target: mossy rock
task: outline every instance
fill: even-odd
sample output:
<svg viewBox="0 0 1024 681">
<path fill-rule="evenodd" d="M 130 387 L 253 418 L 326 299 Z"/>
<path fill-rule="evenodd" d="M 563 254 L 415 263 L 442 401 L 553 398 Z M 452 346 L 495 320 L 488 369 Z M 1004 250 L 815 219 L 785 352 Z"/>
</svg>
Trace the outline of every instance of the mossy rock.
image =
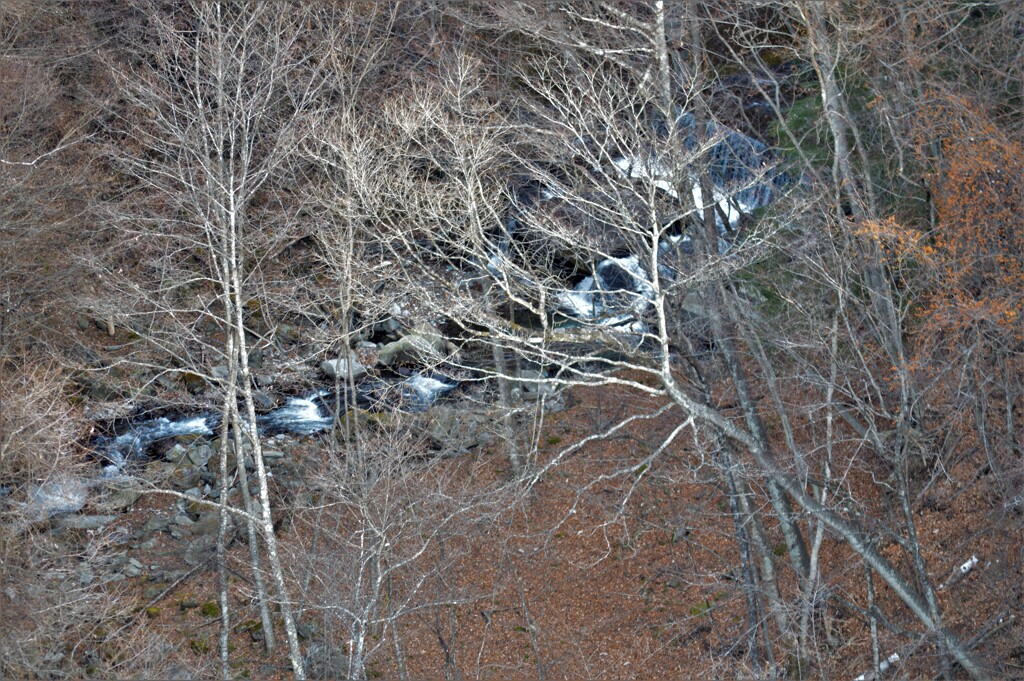
<svg viewBox="0 0 1024 681">
<path fill-rule="evenodd" d="M 160 596 L 167 588 L 169 586 L 167 582 L 161 581 L 160 582 L 156 582 L 146 585 L 143 591 L 143 597 L 148 600 L 154 599 Z"/>
<path fill-rule="evenodd" d="M 199 467 L 191 465 L 186 459 L 181 462 L 175 463 L 164 461 L 152 461 L 146 465 L 146 478 L 157 483 L 168 483 L 180 489 L 186 489 L 197 486 L 201 479 L 201 472 Z"/>
<path fill-rule="evenodd" d="M 189 642 L 190 649 L 197 654 L 207 654 L 210 650 L 210 644 L 204 639 L 191 639 Z"/>
<path fill-rule="evenodd" d="M 785 114 L 786 123 L 808 157 L 815 166 L 826 167 L 830 165 L 831 152 L 826 141 L 827 137 L 823 125 L 824 117 L 820 93 L 814 93 L 793 102 Z M 789 137 L 785 132 L 781 124 L 775 123 L 772 131 L 779 145 L 791 160 L 798 161 L 799 156 Z"/>
<path fill-rule="evenodd" d="M 239 632 L 248 632 L 262 630 L 262 622 L 255 619 L 249 619 L 237 624 L 234 628 L 236 633 Z"/>
<path fill-rule="evenodd" d="M 160 613 L 160 608 L 155 606 L 151 606 L 146 608 L 144 612 L 148 618 L 153 619 L 157 618 Z"/>
<path fill-rule="evenodd" d="M 205 379 L 201 376 L 192 372 L 183 372 L 181 375 L 181 379 L 187 391 L 191 393 L 198 393 L 205 389 L 206 385 Z"/>
<path fill-rule="evenodd" d="M 338 419 L 338 437 L 343 438 L 347 436 L 353 437 L 361 430 L 365 429 L 373 417 L 370 413 L 362 409 L 350 409 Z"/>
<path fill-rule="evenodd" d="M 220 608 L 217 602 L 213 601 L 207 601 L 200 606 L 200 611 L 203 616 L 211 618 L 218 617 L 220 614 Z"/>
<path fill-rule="evenodd" d="M 109 483 L 93 504 L 94 509 L 100 513 L 116 513 L 131 507 L 142 495 L 142 491 L 137 482 L 130 480 L 120 480 Z"/>
<path fill-rule="evenodd" d="M 366 415 L 366 424 L 383 433 L 393 432 L 400 429 L 404 423 L 404 415 L 397 412 L 380 412 L 370 413 L 364 412 Z"/>
</svg>

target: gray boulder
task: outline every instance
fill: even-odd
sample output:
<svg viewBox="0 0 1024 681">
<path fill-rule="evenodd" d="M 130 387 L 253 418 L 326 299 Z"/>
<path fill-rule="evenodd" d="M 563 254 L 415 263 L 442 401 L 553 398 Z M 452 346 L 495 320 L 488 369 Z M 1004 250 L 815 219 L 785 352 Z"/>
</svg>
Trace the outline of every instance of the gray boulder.
<svg viewBox="0 0 1024 681">
<path fill-rule="evenodd" d="M 462 453 L 473 448 L 492 444 L 495 439 L 493 424 L 501 422 L 495 415 L 453 407 L 436 406 L 422 416 L 424 430 L 435 446 L 454 453 Z"/>
<path fill-rule="evenodd" d="M 136 533 L 140 538 L 147 539 L 153 536 L 156 532 L 168 530 L 168 519 L 157 516 L 152 516 L 146 520 L 142 527 Z"/>
<path fill-rule="evenodd" d="M 177 464 L 182 463 L 188 455 L 188 448 L 184 445 L 180 443 L 176 443 L 164 453 L 163 457 L 165 461 Z"/>
<path fill-rule="evenodd" d="M 196 486 L 202 479 L 200 468 L 191 464 L 186 460 L 180 463 L 175 463 L 163 461 L 152 461 L 146 467 L 146 472 L 145 476 L 147 480 L 157 485 L 169 485 L 173 488 L 181 490 Z"/>
<path fill-rule="evenodd" d="M 454 346 L 447 340 L 435 326 L 426 322 L 419 322 L 410 332 L 400 339 L 384 346 L 380 350 L 378 356 L 378 364 L 387 367 L 391 367 L 406 363 L 424 363 L 437 362 L 455 350 Z"/>
<path fill-rule="evenodd" d="M 207 535 L 199 536 L 189 541 L 185 548 L 183 557 L 186 564 L 193 567 L 197 566 L 211 558 L 215 554 L 216 542 L 215 533 L 212 535 Z"/>
<path fill-rule="evenodd" d="M 28 517 L 33 520 L 40 520 L 48 517 L 77 512 L 84 507 L 88 499 L 90 484 L 81 478 L 69 477 L 50 481 L 34 487 L 29 493 L 25 510 Z"/>
<path fill-rule="evenodd" d="M 108 525 L 116 520 L 118 516 L 112 515 L 70 515 L 58 519 L 54 522 L 54 526 L 59 528 L 73 530 L 98 530 Z"/>
<path fill-rule="evenodd" d="M 546 380 L 546 375 L 543 371 L 534 369 L 523 369 L 519 375 L 519 380 L 514 383 L 514 390 L 518 390 L 522 399 L 529 401 L 534 401 L 538 400 L 542 397 L 552 397 L 556 392 L 556 385 Z"/>
<path fill-rule="evenodd" d="M 278 401 L 272 396 L 264 392 L 253 392 L 253 399 L 256 410 L 260 412 L 266 412 L 275 409 L 278 405 Z"/>
<path fill-rule="evenodd" d="M 332 380 L 357 380 L 367 374 L 368 370 L 367 368 L 354 359 L 339 358 L 332 360 L 326 360 L 320 363 L 320 371 Z"/>
<path fill-rule="evenodd" d="M 201 512 L 198 519 L 191 527 L 193 536 L 198 537 L 214 537 L 219 533 L 220 512 L 215 510 Z M 228 520 L 229 527 L 233 525 L 233 516 L 229 515 Z"/>
<path fill-rule="evenodd" d="M 285 452 L 279 450 L 267 449 L 262 451 L 264 462 L 269 466 L 279 466 L 286 458 Z"/>
<path fill-rule="evenodd" d="M 193 465 L 201 467 L 206 465 L 213 456 L 213 448 L 209 445 L 204 444 L 190 448 L 187 453 L 187 458 Z"/>
<path fill-rule="evenodd" d="M 137 482 L 130 479 L 126 478 L 111 481 L 105 487 L 99 497 L 93 504 L 94 508 L 101 513 L 118 513 L 132 506 L 142 496 L 142 491 Z"/>
<path fill-rule="evenodd" d="M 307 672 L 312 678 L 326 679 L 341 678 L 346 675 L 348 667 L 348 655 L 342 650 L 325 643 L 315 642 L 309 646 L 305 661 Z"/>
<path fill-rule="evenodd" d="M 128 577 L 132 578 L 141 576 L 144 571 L 144 565 L 135 558 L 129 558 L 127 564 L 123 567 L 122 572 Z"/>
</svg>

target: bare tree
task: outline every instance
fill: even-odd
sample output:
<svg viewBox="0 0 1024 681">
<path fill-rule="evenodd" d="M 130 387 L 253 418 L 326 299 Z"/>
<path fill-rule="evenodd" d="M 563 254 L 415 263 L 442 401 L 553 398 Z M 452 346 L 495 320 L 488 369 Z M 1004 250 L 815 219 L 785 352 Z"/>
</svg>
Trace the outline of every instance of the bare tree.
<svg viewBox="0 0 1024 681">
<path fill-rule="evenodd" d="M 79 228 L 89 190 L 84 171 L 88 166 L 83 149 L 87 136 L 81 119 L 87 107 L 68 102 L 60 83 L 63 74 L 88 69 L 87 42 L 75 23 L 62 16 L 55 2 L 30 3 L 10 2 L 0 9 L 0 115 L 4 133 L 0 145 L 0 183 L 2 187 L 0 218 L 0 354 L 14 354 L 16 346 L 58 340 L 51 327 L 54 312 L 71 306 L 67 293 L 68 282 L 78 273 L 70 251 L 75 244 L 67 237 Z M 64 64 L 53 59 L 54 44 L 66 53 Z M 81 82 L 75 95 L 85 101 L 88 84 Z"/>
<path fill-rule="evenodd" d="M 749 293 L 736 284 L 735 275 L 783 244 L 779 222 L 767 220 L 733 244 L 719 242 L 733 224 L 732 211 L 751 210 L 747 190 L 771 183 L 770 168 L 757 161 L 726 181 L 715 176 L 716 156 L 736 148 L 712 117 L 705 92 L 710 58 L 702 51 L 701 34 L 714 20 L 696 7 L 652 3 L 629 13 L 610 5 L 564 8 L 511 18 L 517 30 L 548 41 L 556 50 L 531 64 L 520 80 L 535 92 L 527 129 L 548 144 L 525 161 L 559 202 L 574 209 L 576 220 L 559 222 L 538 211 L 522 220 L 547 243 L 580 253 L 595 268 L 590 285 L 560 283 L 526 237 L 503 239 L 499 225 L 479 238 L 460 231 L 458 245 L 481 243 L 475 258 L 492 263 L 487 269 L 502 293 L 533 314 L 540 329 L 533 333 L 496 318 L 491 324 L 507 347 L 543 366 L 556 368 L 554 382 L 628 382 L 638 390 L 668 397 L 686 417 L 682 424 L 718 434 L 726 445 L 743 452 L 766 481 L 776 517 L 782 522 L 791 565 L 801 581 L 807 603 L 813 602 L 815 564 L 791 503 L 815 522 L 813 552 L 816 557 L 827 530 L 857 553 L 898 595 L 930 633 L 973 676 L 985 675 L 970 650 L 944 626 L 918 546 L 912 513 L 904 500 L 900 509 L 913 571 L 905 575 L 884 558 L 829 490 L 829 455 L 836 440 L 835 416 L 848 420 L 850 411 L 837 403 L 837 333 L 844 332 L 846 342 L 865 343 L 843 315 L 824 318 L 815 352 L 826 361 L 814 370 L 832 429 L 825 432 L 823 479 L 808 467 L 804 448 L 794 437 L 796 417 L 785 404 L 777 377 L 777 361 L 768 352 Z M 856 308 L 860 319 L 872 319 L 877 338 L 900 375 L 896 414 L 901 414 L 896 459 L 904 462 L 918 396 L 910 377 L 902 339 L 903 309 L 894 295 L 878 242 L 855 229 L 835 251 L 841 259 L 813 264 L 834 281 L 841 311 L 849 312 L 853 281 L 866 282 L 872 306 Z M 879 215 L 865 148 L 846 148 L 847 138 L 857 139 L 836 73 L 835 45 L 819 9 L 800 6 L 828 107 L 824 120 L 832 125 L 839 168 L 837 192 L 854 193 L 839 199 L 835 226 L 844 224 L 842 205 L 851 205 L 866 226 Z M 713 364 L 700 357 L 673 313 L 689 304 L 707 323 L 725 379 L 737 398 L 740 417 L 733 417 L 710 401 L 698 378 L 713 372 Z M 611 325 L 624 319 L 646 320 L 646 329 L 628 329 L 651 344 L 651 356 L 635 351 L 618 360 L 580 349 L 580 341 L 623 347 L 623 334 Z M 669 231 L 688 221 L 696 255 L 675 273 L 664 272 L 664 251 L 680 236 Z M 577 228 L 583 217 L 598 225 L 610 225 L 620 241 L 612 249 Z M 623 284 L 601 291 L 598 264 L 623 270 Z M 780 452 L 760 415 L 766 412 L 781 420 L 786 445 Z M 636 372 L 654 379 L 652 384 L 581 369 L 585 366 Z M 765 379 L 768 398 L 759 398 L 747 366 L 752 362 Z M 861 375 L 878 376 L 874 352 L 862 354 Z M 674 69 L 669 55 L 684 44 L 690 59 Z M 552 323 L 552 311 L 577 318 L 568 330 Z M 560 174 L 546 170 L 535 159 L 562 164 Z M 570 351 L 552 341 L 576 342 Z M 431 120 L 442 122 L 454 106 Z M 678 371 L 677 359 L 694 372 Z M 876 437 L 874 446 L 883 451 L 887 446 Z M 447 122 L 433 129 L 453 129 Z M 800 621 L 807 627 L 806 607 Z"/>
<path fill-rule="evenodd" d="M 137 269 L 120 278 L 120 270 L 108 269 L 108 277 L 135 294 L 138 301 L 122 310 L 123 323 L 140 331 L 148 341 L 223 389 L 221 519 L 226 524 L 229 427 L 238 444 L 251 448 L 261 510 L 257 524 L 282 612 L 295 677 L 304 678 L 303 666 L 289 593 L 279 555 L 260 436 L 257 430 L 245 310 L 257 271 L 250 248 L 267 214 L 259 210 L 260 197 L 300 139 L 321 83 L 316 54 L 301 33 L 313 16 L 305 8 L 274 3 L 196 3 L 167 12 L 155 6 L 139 5 L 150 16 L 149 44 L 137 44 L 141 62 L 116 64 L 113 69 L 130 105 L 119 114 L 128 155 L 118 155 L 121 170 L 134 185 L 131 195 L 147 212 L 134 211 L 120 224 L 127 242 L 165 252 L 140 282 Z M 220 338 L 213 340 L 194 329 L 205 320 L 215 322 Z M 225 607 L 221 645 L 226 675 L 228 613 Z M 245 466 L 238 466 L 239 484 L 246 487 Z M 217 375 L 210 368 L 218 363 L 228 370 Z M 258 555 L 253 552 L 253 569 L 259 574 Z"/>
<path fill-rule="evenodd" d="M 391 659 L 402 677 L 405 653 L 400 629 L 409 616 L 481 598 L 481 593 L 451 593 L 441 587 L 445 575 L 472 538 L 473 528 L 506 507 L 508 492 L 485 483 L 472 472 L 479 464 L 450 467 L 444 449 L 431 448 L 429 439 L 415 432 L 417 419 L 398 414 L 372 421 L 345 440 L 343 451 L 325 447 L 319 476 L 310 481 L 316 491 L 317 504 L 299 510 L 297 523 L 308 526 L 316 540 L 302 552 L 298 563 L 305 572 L 304 617 L 318 623 L 326 648 L 314 652 L 312 674 L 364 680 L 373 663 Z"/>
</svg>

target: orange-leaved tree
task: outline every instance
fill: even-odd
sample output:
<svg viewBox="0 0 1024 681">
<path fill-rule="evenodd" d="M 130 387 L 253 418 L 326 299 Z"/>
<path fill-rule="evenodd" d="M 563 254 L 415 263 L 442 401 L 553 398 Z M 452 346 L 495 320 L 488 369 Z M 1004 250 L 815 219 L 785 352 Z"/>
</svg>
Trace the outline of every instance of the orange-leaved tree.
<svg viewBox="0 0 1024 681">
<path fill-rule="evenodd" d="M 971 103 L 961 97 L 945 96 L 923 110 L 919 120 L 918 135 L 923 143 L 920 148 L 940 151 L 938 158 L 927 158 L 933 171 L 930 183 L 937 220 L 934 241 L 939 278 L 928 309 L 928 323 L 948 334 L 986 321 L 1020 339 L 1022 332 L 1020 323 L 1024 298 L 1024 236 L 1021 232 L 1024 203 L 1024 144 L 1008 135 Z"/>
</svg>

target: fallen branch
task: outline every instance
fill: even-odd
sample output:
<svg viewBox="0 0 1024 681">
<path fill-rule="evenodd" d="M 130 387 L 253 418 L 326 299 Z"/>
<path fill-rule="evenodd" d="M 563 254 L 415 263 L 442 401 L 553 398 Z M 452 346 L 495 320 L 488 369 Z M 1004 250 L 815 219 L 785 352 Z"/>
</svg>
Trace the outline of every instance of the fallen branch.
<svg viewBox="0 0 1024 681">
<path fill-rule="evenodd" d="M 938 590 L 949 588 L 955 585 L 964 579 L 974 568 L 979 563 L 979 559 L 976 555 L 972 555 L 971 558 L 953 570 L 945 583 L 938 586 Z"/>
<path fill-rule="evenodd" d="M 884 673 L 886 671 L 900 660 L 900 657 L 898 653 L 894 653 L 885 660 L 881 661 L 878 667 L 878 674 Z M 879 677 L 874 671 L 867 672 L 855 678 L 854 681 L 878 681 Z"/>
</svg>

